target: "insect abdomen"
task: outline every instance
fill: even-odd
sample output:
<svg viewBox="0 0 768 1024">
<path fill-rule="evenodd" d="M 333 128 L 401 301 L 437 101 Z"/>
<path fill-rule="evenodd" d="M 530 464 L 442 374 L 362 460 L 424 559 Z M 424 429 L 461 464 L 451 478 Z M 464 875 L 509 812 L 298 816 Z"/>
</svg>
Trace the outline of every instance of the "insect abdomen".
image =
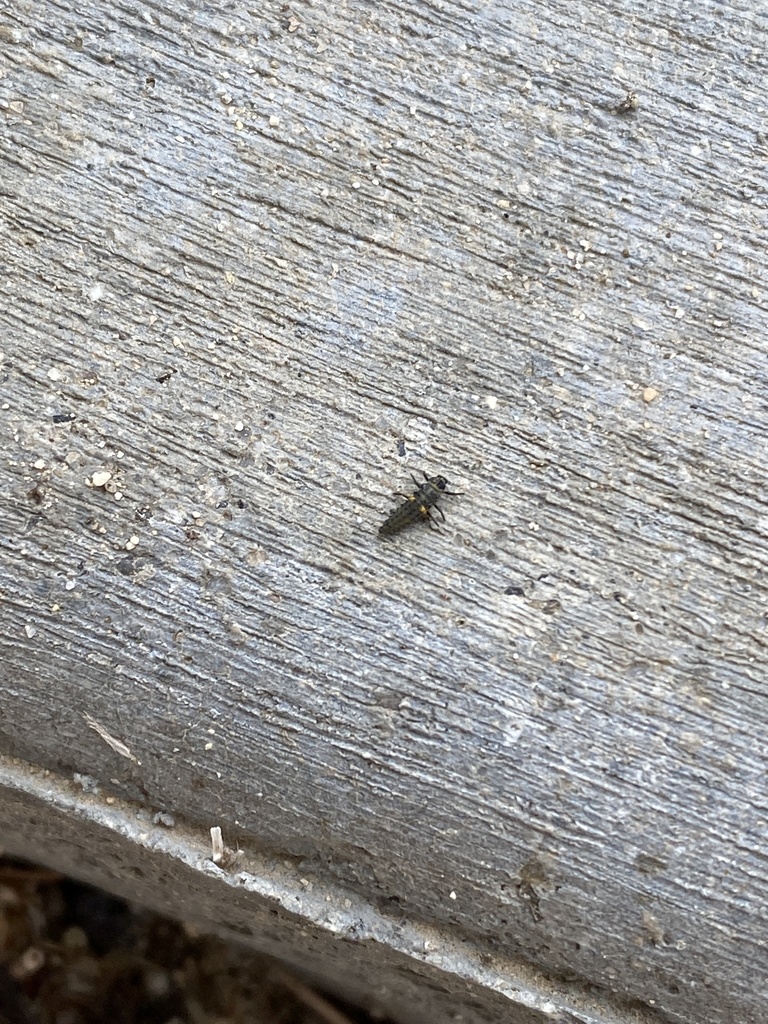
<svg viewBox="0 0 768 1024">
<path fill-rule="evenodd" d="M 428 517 L 426 512 L 427 506 L 413 495 L 391 512 L 379 530 L 380 535 L 392 535 L 424 518 Z"/>
</svg>

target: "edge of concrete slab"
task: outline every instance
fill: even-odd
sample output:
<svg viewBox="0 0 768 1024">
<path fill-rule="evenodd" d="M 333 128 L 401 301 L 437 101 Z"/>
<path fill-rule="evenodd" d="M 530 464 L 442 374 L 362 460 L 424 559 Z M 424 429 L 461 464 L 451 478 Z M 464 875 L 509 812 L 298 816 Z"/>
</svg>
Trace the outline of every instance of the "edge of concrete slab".
<svg viewBox="0 0 768 1024">
<path fill-rule="evenodd" d="M 295 859 L 255 851 L 225 849 L 220 864 L 213 863 L 210 833 L 123 799 L 103 794 L 95 781 L 79 776 L 70 781 L 16 759 L 0 759 L 0 818 L 4 824 L 2 846 L 5 853 L 42 863 L 170 916 L 190 922 L 285 962 L 325 989 L 406 1024 L 456 1020 L 466 1024 L 638 1024 L 649 1019 L 642 1009 L 623 1012 L 601 1007 L 571 984 L 554 984 L 520 962 L 475 947 L 427 923 L 383 914 L 381 910 L 326 880 L 304 874 Z"/>
</svg>

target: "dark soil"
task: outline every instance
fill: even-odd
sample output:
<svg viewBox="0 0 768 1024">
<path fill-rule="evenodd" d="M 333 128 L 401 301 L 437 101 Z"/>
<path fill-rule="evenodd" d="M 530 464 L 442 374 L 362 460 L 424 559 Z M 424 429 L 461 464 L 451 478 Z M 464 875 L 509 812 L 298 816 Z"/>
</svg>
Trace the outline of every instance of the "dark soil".
<svg viewBox="0 0 768 1024">
<path fill-rule="evenodd" d="M 0 1024 L 373 1024 L 370 1017 L 318 993 L 274 961 L 243 950 L 185 924 L 177 923 L 40 867 L 0 858 Z"/>
</svg>

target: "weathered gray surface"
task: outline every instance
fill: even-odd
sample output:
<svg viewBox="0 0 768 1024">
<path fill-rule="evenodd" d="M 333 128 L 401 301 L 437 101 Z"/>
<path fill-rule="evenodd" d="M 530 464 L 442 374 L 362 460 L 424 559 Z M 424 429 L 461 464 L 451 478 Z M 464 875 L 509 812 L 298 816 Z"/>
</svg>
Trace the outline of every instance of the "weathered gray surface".
<svg viewBox="0 0 768 1024">
<path fill-rule="evenodd" d="M 478 950 L 518 959 L 547 980 L 601 992 L 606 1016 L 634 1004 L 663 1019 L 704 1024 L 763 1021 L 766 994 L 765 625 L 768 524 L 763 448 L 766 402 L 764 15 L 739 5 L 453 4 L 197 8 L 20 3 L 5 9 L 0 47 L 2 339 L 2 752 L 63 773 L 87 773 L 126 796 L 235 833 L 243 847 L 298 858 L 303 872 Z M 397 490 L 420 468 L 443 472 L 466 496 L 447 502 L 443 536 L 418 529 L 386 544 L 375 533 Z M 107 744 L 92 723 L 124 742 L 135 761 Z M 635 113 L 615 112 L 630 87 L 639 95 Z M 106 488 L 88 486 L 97 472 L 111 472 Z"/>
<path fill-rule="evenodd" d="M 0 811 L 9 828 L 5 837 L 13 854 L 59 865 L 64 870 L 147 905 L 182 908 L 186 919 L 282 959 L 316 983 L 356 1001 L 378 1015 L 386 1012 L 406 1024 L 428 1024 L 455 1020 L 471 1024 L 640 1024 L 647 1019 L 641 1011 L 612 1013 L 599 996 L 565 981 L 546 979 L 524 963 L 484 952 L 432 925 L 409 919 L 395 908 L 383 913 L 351 891 L 304 877 L 298 864 L 289 859 L 242 852 L 219 867 L 212 865 L 210 841 L 177 822 L 170 828 L 154 821 L 151 812 L 79 792 L 71 785 L 54 783 L 18 764 L 0 766 Z"/>
</svg>

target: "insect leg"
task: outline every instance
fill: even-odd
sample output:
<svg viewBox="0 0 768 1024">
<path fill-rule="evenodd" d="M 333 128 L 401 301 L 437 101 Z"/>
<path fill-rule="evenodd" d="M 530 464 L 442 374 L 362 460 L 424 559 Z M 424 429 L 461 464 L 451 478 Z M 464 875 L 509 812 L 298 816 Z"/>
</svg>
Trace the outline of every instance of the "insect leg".
<svg viewBox="0 0 768 1024">
<path fill-rule="evenodd" d="M 431 514 L 428 506 L 424 504 L 420 504 L 418 507 L 418 512 L 422 520 L 426 520 L 431 529 L 438 530 L 439 533 L 439 527 Z"/>
</svg>

